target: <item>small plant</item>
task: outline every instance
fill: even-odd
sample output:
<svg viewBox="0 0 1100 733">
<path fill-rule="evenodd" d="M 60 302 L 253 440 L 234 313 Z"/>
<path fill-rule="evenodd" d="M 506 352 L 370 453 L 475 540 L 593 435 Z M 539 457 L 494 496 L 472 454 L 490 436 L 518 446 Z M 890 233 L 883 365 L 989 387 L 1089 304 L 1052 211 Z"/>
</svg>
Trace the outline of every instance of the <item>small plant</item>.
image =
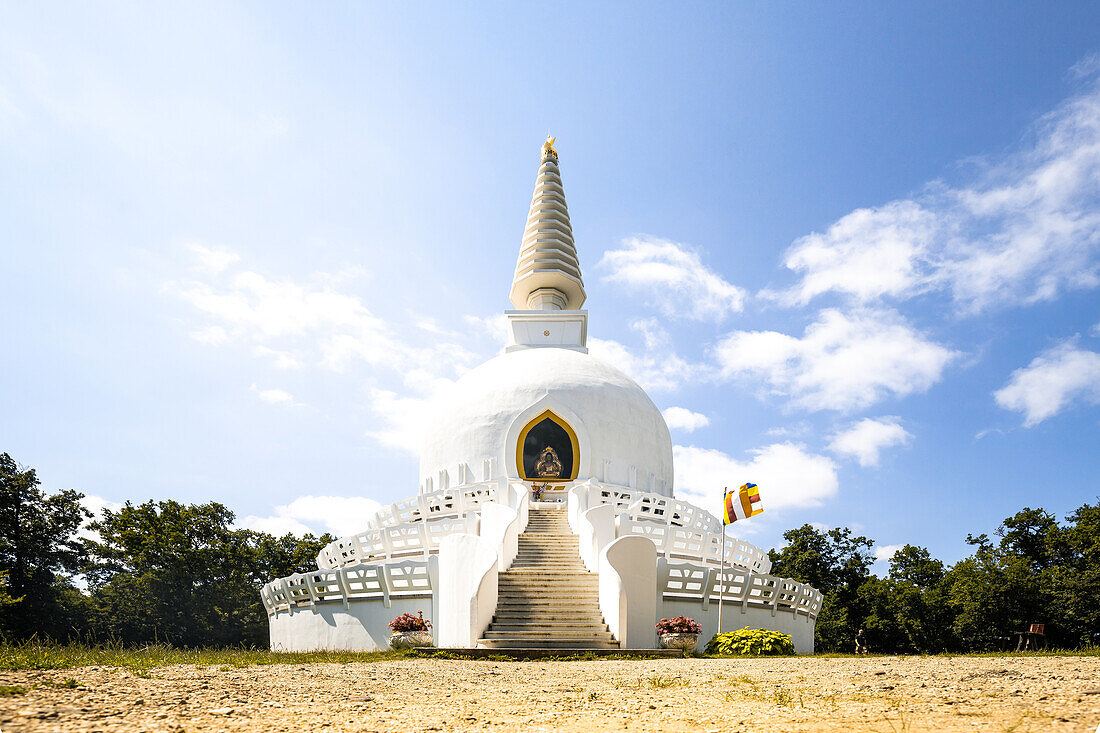
<svg viewBox="0 0 1100 733">
<path fill-rule="evenodd" d="M 409 613 L 405 613 L 391 621 L 388 626 L 393 633 L 404 633 L 429 630 L 432 626 L 430 621 L 424 619 L 421 610 L 416 617 Z"/>
<path fill-rule="evenodd" d="M 707 654 L 764 656 L 779 655 L 793 655 L 795 651 L 792 638 L 789 634 L 761 629 L 750 629 L 746 627 L 737 631 L 717 634 L 707 643 L 705 650 Z"/>
<path fill-rule="evenodd" d="M 647 683 L 649 687 L 659 689 L 674 687 L 684 687 L 690 684 L 689 680 L 684 679 L 679 676 L 654 675 L 648 678 Z"/>
<path fill-rule="evenodd" d="M 26 690 L 24 687 L 17 685 L 0 685 L 0 697 L 5 697 L 25 694 Z"/>
<path fill-rule="evenodd" d="M 683 633 L 696 634 L 701 633 L 703 627 L 697 621 L 691 618 L 683 616 L 671 618 L 663 618 L 654 626 L 659 634 Z"/>
</svg>

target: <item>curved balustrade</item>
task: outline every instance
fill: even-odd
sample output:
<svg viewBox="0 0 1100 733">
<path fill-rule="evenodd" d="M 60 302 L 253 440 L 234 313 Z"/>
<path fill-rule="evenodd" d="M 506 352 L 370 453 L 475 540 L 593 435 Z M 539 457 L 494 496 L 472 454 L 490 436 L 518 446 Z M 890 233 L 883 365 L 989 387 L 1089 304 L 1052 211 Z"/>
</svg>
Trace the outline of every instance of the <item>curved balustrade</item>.
<svg viewBox="0 0 1100 733">
<path fill-rule="evenodd" d="M 743 608 L 771 608 L 773 616 L 780 611 L 804 615 L 815 620 L 821 608 L 823 596 L 816 588 L 792 579 L 727 567 L 724 573 L 719 568 L 685 562 L 675 562 L 659 557 L 657 572 L 657 586 L 660 596 L 665 599 L 699 601 L 705 608 L 723 595 L 725 604 L 738 604 Z"/>
<path fill-rule="evenodd" d="M 438 551 L 439 543 L 444 536 L 456 533 L 478 533 L 478 518 L 472 510 L 465 517 L 438 519 L 372 529 L 339 539 L 325 546 L 317 556 L 317 565 L 322 570 L 403 557 L 418 556 L 425 557 Z"/>
<path fill-rule="evenodd" d="M 697 559 L 703 564 L 720 566 L 722 562 L 722 545 L 725 544 L 725 565 L 739 567 L 759 573 L 768 573 L 772 562 L 765 551 L 749 543 L 717 533 L 703 531 L 663 524 L 634 515 L 622 514 L 616 520 L 616 536 L 641 535 L 651 539 L 657 547 L 658 553 L 668 558 Z"/>
<path fill-rule="evenodd" d="M 340 602 L 346 605 L 351 600 L 381 600 L 388 606 L 392 598 L 414 598 L 431 597 L 436 585 L 430 565 L 436 561 L 432 560 L 403 560 L 371 565 L 360 565 L 296 574 L 270 582 L 261 589 L 261 596 L 268 615 L 276 615 L 280 611 L 309 607 L 325 602 Z"/>
<path fill-rule="evenodd" d="M 720 519 L 698 506 L 655 493 L 591 481 L 587 485 L 586 509 L 601 504 L 612 504 L 618 517 L 616 536 L 639 534 L 649 537 L 657 545 L 658 553 L 667 557 L 698 559 L 703 563 L 721 565 L 723 540 L 725 544 L 725 561 L 727 565 L 739 566 L 760 573 L 768 573 L 771 568 L 771 560 L 765 551 L 748 542 L 726 536 Z"/>
<path fill-rule="evenodd" d="M 460 517 L 488 501 L 497 501 L 499 496 L 507 496 L 499 490 L 506 486 L 506 481 L 502 479 L 492 481 L 472 483 L 453 488 L 418 495 L 389 505 L 379 510 L 370 520 L 366 526 L 370 529 L 378 529 L 386 527 L 450 518 Z"/>
</svg>

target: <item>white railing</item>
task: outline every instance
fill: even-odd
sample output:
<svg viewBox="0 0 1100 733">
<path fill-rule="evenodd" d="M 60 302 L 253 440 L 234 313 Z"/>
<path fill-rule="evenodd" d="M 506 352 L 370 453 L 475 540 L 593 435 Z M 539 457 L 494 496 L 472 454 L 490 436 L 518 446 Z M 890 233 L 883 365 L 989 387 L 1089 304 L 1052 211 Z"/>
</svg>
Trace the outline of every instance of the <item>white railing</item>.
<svg viewBox="0 0 1100 733">
<path fill-rule="evenodd" d="M 381 509 L 368 521 L 367 528 L 373 529 L 463 516 L 487 501 L 499 501 L 505 494 L 502 490 L 508 485 L 505 479 L 472 483 L 453 488 L 418 495 L 389 505 Z"/>
<path fill-rule="evenodd" d="M 317 556 L 317 565 L 322 570 L 404 557 L 425 557 L 437 552 L 441 539 L 451 533 L 478 533 L 478 516 L 472 511 L 463 517 L 440 519 L 435 521 L 410 523 L 367 530 L 335 541 L 325 546 Z"/>
<path fill-rule="evenodd" d="M 722 564 L 723 543 L 725 554 L 725 564 L 746 569 L 758 573 L 767 573 L 771 568 L 771 560 L 765 551 L 749 543 L 722 534 L 659 523 L 630 514 L 621 514 L 616 520 L 616 537 L 631 535 L 642 535 L 652 540 L 657 547 L 658 554 L 670 559 L 689 559 L 718 566 Z"/>
<path fill-rule="evenodd" d="M 697 560 L 705 564 L 722 565 L 723 542 L 725 546 L 725 563 L 760 573 L 768 573 L 772 562 L 765 551 L 747 542 L 725 535 L 720 519 L 698 506 L 658 494 L 592 480 L 577 486 L 570 494 L 570 520 L 572 525 L 587 509 L 601 505 L 611 505 L 616 515 L 616 537 L 637 534 L 649 537 L 657 545 L 658 554 L 668 558 Z"/>
<path fill-rule="evenodd" d="M 709 604 L 718 602 L 721 593 L 726 604 L 740 605 L 743 611 L 749 608 L 770 608 L 773 616 L 780 611 L 803 615 L 815 620 L 820 610 L 823 596 L 816 588 L 790 579 L 727 567 L 724 573 L 715 567 L 685 562 L 675 562 L 659 557 L 657 569 L 657 587 L 660 596 L 665 599 L 699 601 L 705 610 Z"/>
<path fill-rule="evenodd" d="M 350 600 L 381 600 L 387 608 L 393 598 L 418 598 L 431 597 L 437 583 L 432 566 L 436 561 L 432 560 L 401 560 L 371 565 L 360 565 L 296 574 L 267 583 L 261 590 L 261 597 L 268 614 L 276 616 L 278 612 L 317 606 L 326 602 L 341 602 L 346 606 Z"/>
</svg>

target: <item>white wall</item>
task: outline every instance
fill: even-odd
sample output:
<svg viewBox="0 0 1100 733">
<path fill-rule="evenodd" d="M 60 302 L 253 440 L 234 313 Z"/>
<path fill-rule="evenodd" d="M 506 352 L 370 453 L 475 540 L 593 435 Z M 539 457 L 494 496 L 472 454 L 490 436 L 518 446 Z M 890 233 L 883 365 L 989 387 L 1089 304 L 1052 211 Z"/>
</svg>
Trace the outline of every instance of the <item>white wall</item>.
<svg viewBox="0 0 1100 733">
<path fill-rule="evenodd" d="M 291 611 L 282 611 L 269 619 L 270 648 L 274 651 L 373 651 L 387 649 L 391 633 L 387 625 L 395 618 L 406 612 L 415 615 L 419 612 L 434 623 L 435 612 L 432 598 L 395 600 L 387 607 L 381 599 L 352 601 L 347 609 L 340 603 L 329 603 L 318 605 L 316 614 L 311 608 Z"/>
<path fill-rule="evenodd" d="M 770 609 L 748 607 L 743 614 L 740 602 L 727 602 L 723 612 L 723 631 L 728 632 L 747 627 L 756 629 L 761 628 L 791 634 L 797 654 L 812 654 L 814 650 L 814 635 L 815 621 L 806 616 L 780 611 L 773 616 Z M 662 599 L 658 604 L 657 619 L 685 615 L 702 623 L 703 629 L 699 636 L 699 650 L 717 632 L 718 602 L 711 602 L 705 612 L 698 601 Z M 656 644 L 656 633 L 654 629 L 654 644 Z"/>
<path fill-rule="evenodd" d="M 462 534 L 449 536 L 440 541 L 439 562 L 439 582 L 436 594 L 439 611 L 438 615 L 436 645 L 441 647 L 462 648 L 473 648 L 495 613 L 497 594 L 498 553 L 487 541 L 475 535 Z"/>
<path fill-rule="evenodd" d="M 654 648 L 653 629 L 656 616 L 656 548 L 652 540 L 635 535 L 618 538 L 606 546 L 600 554 L 599 571 L 599 602 L 601 611 L 612 633 L 623 649 L 637 649 Z"/>
<path fill-rule="evenodd" d="M 478 467 L 491 458 L 495 473 L 517 477 L 515 438 L 528 419 L 549 408 L 569 423 L 579 439 L 579 479 L 591 477 L 626 485 L 633 466 L 642 485 L 653 475 L 654 491 L 671 496 L 673 481 L 673 460 L 669 431 L 659 410 L 643 390 L 620 371 L 586 354 L 559 348 L 539 348 L 515 351 L 498 356 L 464 375 L 431 412 L 430 422 L 425 426 L 420 465 L 420 485 L 430 478 L 437 489 L 440 469 L 456 473 L 460 463 Z M 605 460 L 612 475 L 605 476 Z"/>
</svg>

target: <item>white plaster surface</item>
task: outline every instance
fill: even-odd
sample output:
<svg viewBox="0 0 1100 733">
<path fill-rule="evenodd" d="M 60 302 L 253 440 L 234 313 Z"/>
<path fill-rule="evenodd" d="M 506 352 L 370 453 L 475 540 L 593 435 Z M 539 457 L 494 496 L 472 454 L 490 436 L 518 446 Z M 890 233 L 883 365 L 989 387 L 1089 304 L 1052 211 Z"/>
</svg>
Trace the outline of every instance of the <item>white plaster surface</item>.
<svg viewBox="0 0 1100 733">
<path fill-rule="evenodd" d="M 318 605 L 315 612 L 309 608 L 282 612 L 269 618 L 270 648 L 274 651 L 374 651 L 388 648 L 391 633 L 387 625 L 395 618 L 406 612 L 416 615 L 420 611 L 429 621 L 435 617 L 433 598 L 426 598 L 394 600 L 388 606 L 380 600 L 352 601 L 346 610 L 342 603 L 329 603 Z"/>
<path fill-rule="evenodd" d="M 498 554 L 486 540 L 473 535 L 461 534 L 448 536 L 439 545 L 439 582 L 437 596 L 439 614 L 437 647 L 473 648 L 492 618 L 497 601 Z"/>
<path fill-rule="evenodd" d="M 610 629 L 623 648 L 634 649 L 654 648 L 654 628 L 657 607 L 656 566 L 656 548 L 652 541 L 640 536 L 620 537 L 605 547 L 600 556 L 599 573 L 599 601 L 601 610 Z"/>
<path fill-rule="evenodd" d="M 599 564 L 602 551 L 609 543 L 615 539 L 614 514 L 614 506 L 607 504 L 591 508 L 581 513 L 579 524 L 579 542 L 581 558 L 587 569 L 593 572 L 599 572 Z"/>
<path fill-rule="evenodd" d="M 747 627 L 755 629 L 761 628 L 791 634 L 797 654 L 812 654 L 814 650 L 814 636 L 815 620 L 805 615 L 780 612 L 773 614 L 770 609 L 749 607 L 742 609 L 741 602 L 726 602 L 723 612 L 723 631 L 728 632 Z M 701 648 L 717 631 L 718 603 L 712 603 L 704 610 L 701 603 L 687 600 L 662 599 L 658 604 L 658 619 L 679 616 L 688 616 L 700 622 L 704 629 L 699 636 Z M 652 644 L 657 643 L 655 630 Z"/>
<path fill-rule="evenodd" d="M 670 434 L 662 415 L 646 393 L 624 373 L 586 353 L 560 348 L 531 348 L 504 353 L 465 374 L 436 407 L 429 424 L 424 427 L 420 464 L 420 484 L 431 478 L 437 482 L 441 470 L 456 473 L 459 464 L 480 465 L 489 458 L 512 478 L 518 478 L 515 442 L 525 423 L 543 409 L 550 409 L 571 425 L 579 441 L 579 481 L 590 477 L 627 486 L 634 476 L 636 488 L 672 496 L 673 462 Z"/>
</svg>

